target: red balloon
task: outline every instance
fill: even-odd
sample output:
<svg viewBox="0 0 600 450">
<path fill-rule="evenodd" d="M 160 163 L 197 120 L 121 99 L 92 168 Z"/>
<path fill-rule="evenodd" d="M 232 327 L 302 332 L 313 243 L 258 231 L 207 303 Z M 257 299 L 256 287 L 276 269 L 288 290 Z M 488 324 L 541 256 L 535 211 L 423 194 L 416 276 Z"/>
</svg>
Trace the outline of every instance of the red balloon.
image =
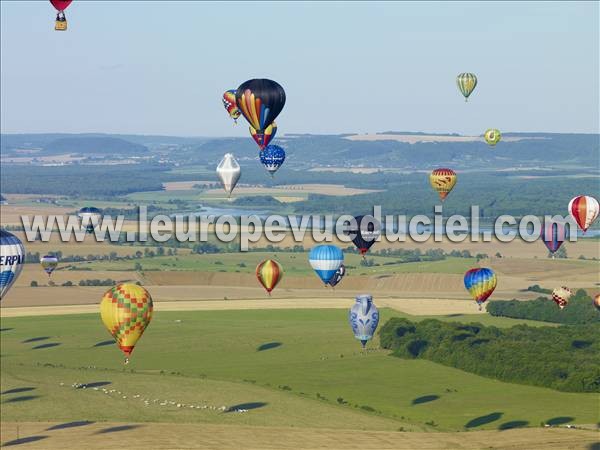
<svg viewBox="0 0 600 450">
<path fill-rule="evenodd" d="M 72 2 L 72 0 L 50 0 L 50 2 L 54 7 L 57 11 L 64 11 Z"/>
</svg>

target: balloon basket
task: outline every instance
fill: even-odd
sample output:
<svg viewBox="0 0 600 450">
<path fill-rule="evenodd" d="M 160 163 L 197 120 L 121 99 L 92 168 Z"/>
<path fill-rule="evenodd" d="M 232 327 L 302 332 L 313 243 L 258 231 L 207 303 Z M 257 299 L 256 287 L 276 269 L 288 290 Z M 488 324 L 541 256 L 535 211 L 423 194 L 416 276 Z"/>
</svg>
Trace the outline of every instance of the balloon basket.
<svg viewBox="0 0 600 450">
<path fill-rule="evenodd" d="M 61 20 L 63 21 L 55 21 L 55 28 L 53 28 L 57 31 L 63 31 L 67 30 L 67 21 L 65 20 Z"/>
</svg>

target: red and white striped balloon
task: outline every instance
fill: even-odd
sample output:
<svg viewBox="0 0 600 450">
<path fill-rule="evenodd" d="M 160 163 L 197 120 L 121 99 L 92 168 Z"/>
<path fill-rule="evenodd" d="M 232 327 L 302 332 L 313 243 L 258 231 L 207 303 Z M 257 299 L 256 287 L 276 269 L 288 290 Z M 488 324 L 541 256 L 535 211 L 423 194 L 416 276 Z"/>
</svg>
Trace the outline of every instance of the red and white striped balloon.
<svg viewBox="0 0 600 450">
<path fill-rule="evenodd" d="M 569 213 L 576 221 L 580 228 L 585 232 L 592 224 L 598 216 L 600 210 L 600 206 L 598 202 L 594 197 L 588 196 L 578 196 L 571 200 L 568 207 Z"/>
</svg>

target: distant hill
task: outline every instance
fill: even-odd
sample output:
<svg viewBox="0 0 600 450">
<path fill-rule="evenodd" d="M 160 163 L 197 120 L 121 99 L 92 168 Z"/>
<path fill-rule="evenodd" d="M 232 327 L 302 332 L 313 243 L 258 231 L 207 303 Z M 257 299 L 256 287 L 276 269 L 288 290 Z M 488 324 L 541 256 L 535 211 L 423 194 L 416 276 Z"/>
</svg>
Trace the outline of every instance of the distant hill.
<svg viewBox="0 0 600 450">
<path fill-rule="evenodd" d="M 76 137 L 67 137 L 54 140 L 44 145 L 43 152 L 44 155 L 71 153 L 85 155 L 118 155 L 122 156 L 141 155 L 148 153 L 148 149 L 143 145 L 131 142 L 120 138 L 99 136 L 97 137 L 78 136 Z"/>
</svg>

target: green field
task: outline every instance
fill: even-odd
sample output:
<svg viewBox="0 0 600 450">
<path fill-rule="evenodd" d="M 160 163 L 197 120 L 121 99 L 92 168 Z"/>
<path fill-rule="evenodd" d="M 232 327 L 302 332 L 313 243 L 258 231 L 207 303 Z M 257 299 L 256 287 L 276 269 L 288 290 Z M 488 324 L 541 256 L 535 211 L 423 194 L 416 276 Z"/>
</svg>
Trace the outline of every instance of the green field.
<svg viewBox="0 0 600 450">
<path fill-rule="evenodd" d="M 344 310 L 250 310 L 209 312 L 165 312 L 157 314 L 137 347 L 130 364 L 123 367 L 123 359 L 96 315 L 83 315 L 2 319 L 1 367 L 2 421 L 28 421 L 61 420 L 193 422 L 345 428 L 425 430 L 460 430 L 503 429 L 510 426 L 539 426 L 542 421 L 589 424 L 598 422 L 597 395 L 564 393 L 541 388 L 499 382 L 422 360 L 404 360 L 391 357 L 372 343 L 368 352 L 360 352 L 360 345 L 351 335 Z M 248 412 L 226 413 L 218 408 L 240 405 Z M 504 319 L 490 318 L 490 324 L 523 323 Z M 73 383 L 96 383 L 96 388 L 77 389 Z M 382 323 L 397 312 L 382 310 Z M 449 320 L 469 320 L 467 316 L 445 318 Z"/>
<path fill-rule="evenodd" d="M 133 270 L 136 263 L 140 263 L 144 270 L 184 270 L 189 271 L 254 273 L 257 264 L 266 259 L 274 259 L 282 265 L 285 273 L 291 275 L 313 275 L 306 253 L 296 252 L 239 252 L 237 253 L 200 254 L 153 257 L 146 257 L 134 260 L 100 261 L 73 264 L 74 267 L 83 267 L 95 270 L 114 270 L 118 271 Z M 349 272 L 355 275 L 363 275 L 405 273 L 447 273 L 462 274 L 474 265 L 476 260 L 472 258 L 459 258 L 449 257 L 442 261 L 401 263 L 398 257 L 366 257 L 378 265 L 369 267 L 361 266 L 362 257 L 356 254 L 345 254 L 344 262 Z"/>
</svg>

